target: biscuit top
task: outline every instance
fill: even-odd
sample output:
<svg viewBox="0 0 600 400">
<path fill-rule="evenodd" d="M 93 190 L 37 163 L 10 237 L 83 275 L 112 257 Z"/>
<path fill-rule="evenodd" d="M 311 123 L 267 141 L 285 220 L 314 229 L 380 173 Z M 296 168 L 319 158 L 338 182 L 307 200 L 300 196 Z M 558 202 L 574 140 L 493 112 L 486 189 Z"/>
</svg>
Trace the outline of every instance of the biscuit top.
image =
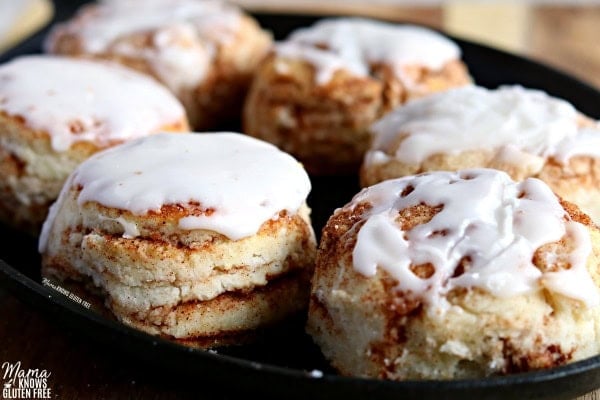
<svg viewBox="0 0 600 400">
<path fill-rule="evenodd" d="M 587 259 L 591 252 L 591 239 L 586 227 L 578 222 L 572 221 L 548 186 L 534 177 L 515 184 L 505 172 L 486 169 L 477 169 L 455 172 L 438 172 L 385 181 L 365 189 L 358 194 L 346 208 L 353 208 L 360 204 L 369 204 L 360 218 L 361 225 L 353 252 L 354 269 L 365 276 L 373 276 L 379 266 L 399 282 L 396 289 L 422 298 L 434 308 L 447 306 L 443 295 L 456 288 L 479 288 L 499 297 L 507 297 L 536 291 L 543 288 L 594 306 L 600 303 L 599 291 L 586 268 Z M 552 254 L 553 259 L 547 259 L 548 268 L 543 272 L 532 263 L 533 255 L 540 246 L 561 240 L 566 235 L 573 243 L 572 250 L 563 254 Z M 430 220 L 403 231 L 396 220 L 400 212 L 419 205 L 441 208 Z M 410 267 L 428 265 L 434 266 L 429 278 L 418 277 Z M 559 263 L 569 263 L 570 269 L 559 268 Z"/>
<path fill-rule="evenodd" d="M 126 57 L 141 58 L 149 62 L 152 70 L 170 87 L 175 90 L 185 86 L 195 85 L 203 80 L 209 68 L 218 44 L 231 41 L 239 28 L 240 11 L 235 7 L 213 0 L 120 0 L 106 2 L 84 7 L 71 22 L 57 26 L 48 39 L 46 46 L 50 51 L 54 48 L 56 39 L 63 33 L 73 34 L 79 39 L 82 50 L 94 54 L 112 52 Z M 138 36 L 138 40 L 132 40 L 132 36 Z"/>
<path fill-rule="evenodd" d="M 587 146 L 593 137 L 592 130 L 582 131 L 578 126 L 579 115 L 573 106 L 566 101 L 551 97 L 542 91 L 526 89 L 520 86 L 508 86 L 493 90 L 472 86 L 467 86 L 412 101 L 388 114 L 372 126 L 373 138 L 372 149 L 366 159 L 368 163 L 386 162 L 390 157 L 385 151 L 402 136 L 406 136 L 391 156 L 407 164 L 418 164 L 435 154 L 458 154 L 466 150 L 487 149 L 499 149 L 508 163 L 517 164 L 525 161 L 527 155 L 544 158 L 551 157 L 563 162 L 573 155 L 582 154 L 600 155 L 600 146 Z M 600 128 L 595 135 L 600 137 Z"/>
<path fill-rule="evenodd" d="M 101 147 L 153 133 L 167 125 L 185 120 L 185 111 L 177 99 L 163 87 L 150 78 L 116 65 L 51 56 L 28 56 L 19 58 L 0 66 L 0 112 L 22 119 L 25 125 L 32 129 L 49 133 L 53 150 L 66 151 L 76 142 L 90 142 Z"/>
<path fill-rule="evenodd" d="M 235 240 L 256 234 L 265 221 L 278 218 L 281 210 L 294 214 L 305 201 L 310 189 L 310 181 L 303 167 L 291 156 L 279 150 L 275 146 L 241 134 L 229 133 L 175 135 L 171 134 L 156 134 L 130 142 L 99 153 L 82 163 L 69 178 L 56 204 L 60 204 L 71 188 L 80 188 L 77 203 L 81 206 L 88 202 L 96 202 L 103 206 L 129 211 L 136 215 L 144 215 L 150 211 L 160 212 L 162 206 L 173 205 L 184 207 L 194 205 L 194 210 L 202 209 L 202 213 L 192 212 L 179 220 L 179 227 L 184 230 L 202 229 L 217 232 Z M 39 247 L 44 250 L 49 229 L 56 212 L 54 205 L 44 226 Z"/>
<path fill-rule="evenodd" d="M 406 81 L 408 78 L 402 69 L 407 66 L 420 66 L 439 71 L 447 62 L 460 58 L 460 49 L 456 44 L 438 33 L 422 27 L 407 25 L 397 25 L 365 19 L 354 18 L 324 19 L 311 27 L 295 30 L 285 42 L 280 43 L 275 49 L 281 57 L 302 59 L 312 63 L 317 70 L 316 79 L 319 84 L 327 83 L 337 69 L 344 69 L 361 76 L 367 76 L 374 64 L 388 64 L 400 80 Z"/>
</svg>

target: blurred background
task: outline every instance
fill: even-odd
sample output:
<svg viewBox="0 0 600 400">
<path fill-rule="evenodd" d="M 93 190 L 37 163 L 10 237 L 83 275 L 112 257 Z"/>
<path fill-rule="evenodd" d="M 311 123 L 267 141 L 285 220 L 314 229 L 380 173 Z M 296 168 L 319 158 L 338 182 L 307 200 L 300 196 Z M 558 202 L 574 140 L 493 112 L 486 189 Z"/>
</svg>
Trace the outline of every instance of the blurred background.
<svg viewBox="0 0 600 400">
<path fill-rule="evenodd" d="M 308 14 L 331 14 L 362 15 L 398 21 L 415 22 L 443 30 L 456 36 L 484 43 L 539 60 L 571 74 L 600 89 L 600 0 L 532 0 L 528 1 L 476 0 L 336 0 L 231 0 L 250 11 L 294 12 Z M 0 0 L 0 53 L 47 23 L 52 15 L 53 9 L 51 0 Z"/>
</svg>

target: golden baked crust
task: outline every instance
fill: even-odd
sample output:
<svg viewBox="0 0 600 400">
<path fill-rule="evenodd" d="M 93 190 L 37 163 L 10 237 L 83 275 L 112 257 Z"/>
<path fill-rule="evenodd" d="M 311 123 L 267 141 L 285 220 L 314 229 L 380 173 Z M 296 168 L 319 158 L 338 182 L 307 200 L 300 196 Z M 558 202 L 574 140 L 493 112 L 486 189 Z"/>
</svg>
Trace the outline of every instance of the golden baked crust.
<svg viewBox="0 0 600 400">
<path fill-rule="evenodd" d="M 243 122 L 245 132 L 251 135 L 275 144 L 298 158 L 312 174 L 355 173 L 369 144 L 368 128 L 378 118 L 409 99 L 469 83 L 470 79 L 465 65 L 459 60 L 450 61 L 439 72 L 416 66 L 405 67 L 405 73 L 416 81 L 410 88 L 404 85 L 387 65 L 373 65 L 370 77 L 358 76 L 344 70 L 337 70 L 330 81 L 324 84 L 317 83 L 315 77 L 315 67 L 306 61 L 284 58 L 272 53 L 259 67 L 249 92 L 244 109 Z"/>
<path fill-rule="evenodd" d="M 372 204 L 362 203 L 345 207 L 331 217 L 323 231 L 313 278 L 307 330 L 335 368 L 342 374 L 391 380 L 477 378 L 498 374 L 508 374 L 558 366 L 598 354 L 600 350 L 598 335 L 600 324 L 600 311 L 598 307 L 587 308 L 577 301 L 547 290 L 505 298 L 496 297 L 478 288 L 455 288 L 444 296 L 451 306 L 442 314 L 433 313 L 419 297 L 396 290 L 398 282 L 379 267 L 375 276 L 367 277 L 353 269 L 352 253 L 360 227 L 361 216 Z M 600 287 L 600 230 L 574 204 L 560 201 L 571 220 L 584 224 L 589 231 L 593 248 L 586 267 L 595 285 Z M 566 236 L 557 242 L 544 245 L 537 249 L 533 259 L 535 266 L 543 271 L 549 268 L 569 268 L 569 264 L 547 264 L 567 253 L 573 244 L 572 238 Z M 404 231 L 427 222 L 440 211 L 440 207 L 433 207 L 422 204 L 401 210 L 396 222 Z M 429 277 L 434 271 L 432 265 L 411 265 L 412 272 L 423 279 Z M 459 275 L 469 268 L 469 258 L 464 258 L 456 264 L 455 275 Z"/>
<path fill-rule="evenodd" d="M 216 345 L 278 321 L 305 308 L 308 301 L 309 279 L 314 263 L 316 245 L 306 205 L 294 216 L 282 211 L 278 219 L 266 221 L 255 235 L 235 241 L 213 231 L 179 229 L 178 222 L 182 217 L 210 213 L 199 204 L 171 205 L 140 215 L 91 203 L 77 206 L 78 191 L 75 187 L 61 205 L 50 231 L 47 248 L 42 257 L 42 275 L 66 280 L 90 280 L 105 293 L 105 302 L 119 320 L 147 332 L 202 346 Z M 127 226 L 137 226 L 139 235 L 127 238 Z"/>
<path fill-rule="evenodd" d="M 239 119 L 244 99 L 256 67 L 266 54 L 272 43 L 270 35 L 262 30 L 254 19 L 246 15 L 240 15 L 238 28 L 226 43 L 219 43 L 214 52 L 214 57 L 202 82 L 192 86 L 184 86 L 178 89 L 170 88 L 185 107 L 191 126 L 196 130 L 204 130 L 218 125 L 231 119 Z M 152 65 L 144 56 L 144 52 L 152 50 L 154 45 L 152 38 L 156 34 L 155 30 L 138 32 L 119 38 L 104 51 L 91 53 L 86 51 L 82 41 L 83 39 L 77 32 L 77 24 L 85 24 L 85 19 L 93 19 L 96 6 L 88 6 L 81 11 L 75 19 L 68 24 L 54 29 L 48 42 L 48 50 L 52 53 L 78 57 L 94 58 L 117 62 L 161 80 Z M 120 46 L 125 46 L 133 50 L 126 55 L 114 50 Z M 185 43 L 189 38 L 182 37 L 182 47 L 204 45 L 200 43 Z"/>
<path fill-rule="evenodd" d="M 35 130 L 28 127 L 25 117 L 18 115 L 8 115 L 0 110 L 0 178 L 0 221 L 37 235 L 45 218 L 51 203 L 56 199 L 65 180 L 78 164 L 100 150 L 117 144 L 120 142 L 108 143 L 102 146 L 89 142 L 76 142 L 67 151 L 57 152 L 52 148 L 50 136 L 47 132 Z M 179 120 L 156 128 L 156 132 L 164 131 L 171 132 L 183 132 L 189 130 L 187 120 L 183 117 Z"/>
</svg>

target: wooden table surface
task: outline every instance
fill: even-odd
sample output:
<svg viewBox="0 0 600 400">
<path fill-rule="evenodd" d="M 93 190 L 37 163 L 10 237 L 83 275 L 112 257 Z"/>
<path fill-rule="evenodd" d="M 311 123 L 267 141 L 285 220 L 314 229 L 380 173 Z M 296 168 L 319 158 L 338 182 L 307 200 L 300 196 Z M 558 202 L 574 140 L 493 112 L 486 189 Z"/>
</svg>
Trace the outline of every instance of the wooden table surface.
<svg viewBox="0 0 600 400">
<path fill-rule="evenodd" d="M 21 361 L 23 367 L 45 369 L 53 373 L 48 381 L 53 397 L 66 399 L 103 398 L 158 399 L 200 398 L 225 399 L 240 396 L 210 393 L 210 397 L 204 393 L 200 377 L 197 382 L 185 384 L 172 379 L 163 379 L 156 372 L 142 369 L 135 363 L 129 362 L 112 353 L 107 352 L 55 323 L 0 289 L 0 363 Z M 600 6 L 568 7 L 554 5 L 529 7 L 525 10 L 507 10 L 512 15 L 524 15 L 518 22 L 522 25 L 516 32 L 512 26 L 506 34 L 497 35 L 509 40 L 498 44 L 558 67 L 600 88 Z M 446 7 L 401 7 L 388 4 L 362 5 L 355 2 L 344 4 L 317 0 L 289 1 L 257 0 L 238 0 L 242 5 L 259 10 L 299 10 L 303 12 L 319 11 L 329 13 L 341 12 L 382 17 L 406 21 L 412 21 L 452 30 L 453 26 L 460 26 L 461 21 L 475 15 L 480 26 L 488 25 L 484 18 L 493 18 L 480 10 L 467 15 L 464 10 L 451 10 Z M 579 398 L 587 400 L 600 400 L 600 390 Z M 483 32 L 482 41 L 490 38 L 489 32 Z M 477 32 L 466 32 L 473 37 L 479 37 Z M 454 16 L 460 11 L 462 15 Z"/>
</svg>

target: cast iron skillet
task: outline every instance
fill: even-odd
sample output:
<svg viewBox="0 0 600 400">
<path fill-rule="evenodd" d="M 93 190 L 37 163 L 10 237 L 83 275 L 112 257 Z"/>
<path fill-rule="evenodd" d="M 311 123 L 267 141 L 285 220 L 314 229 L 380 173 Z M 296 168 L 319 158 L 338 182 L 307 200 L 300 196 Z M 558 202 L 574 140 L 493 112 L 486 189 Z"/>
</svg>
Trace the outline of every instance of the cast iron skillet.
<svg viewBox="0 0 600 400">
<path fill-rule="evenodd" d="M 334 398 L 357 399 L 373 398 L 380 399 L 463 399 L 467 398 L 490 399 L 513 398 L 545 399 L 572 398 L 600 387 L 600 356 L 550 370 L 477 380 L 391 382 L 338 376 L 329 368 L 316 347 L 303 331 L 303 319 L 298 319 L 276 330 L 265 333 L 257 344 L 225 349 L 219 349 L 217 353 L 187 348 L 131 329 L 94 311 L 89 310 L 41 284 L 35 240 L 0 225 L 0 283 L 22 300 L 51 317 L 52 321 L 75 331 L 81 336 L 93 340 L 94 345 L 104 346 L 137 362 L 142 366 L 150 366 L 166 376 L 189 377 L 212 393 L 250 393 L 256 396 L 317 399 Z M 600 92 L 573 78 L 538 63 L 474 43 L 457 40 L 476 83 L 488 87 L 517 83 L 527 87 L 543 89 L 553 95 L 569 100 L 582 112 L 594 118 L 600 118 Z M 329 178 L 313 178 L 313 190 L 309 198 L 316 232 L 320 230 L 334 209 L 346 203 L 358 190 L 357 177 L 342 176 Z M 295 28 L 312 24 L 319 17 L 291 15 L 257 14 L 256 18 L 280 40 Z M 0 63 L 19 55 L 39 53 L 46 29 L 0 57 Z M 54 22 L 68 18 L 83 1 L 61 1 L 57 8 Z M 239 130 L 239 121 L 232 121 L 225 129 Z M 313 370 L 323 371 L 323 376 L 311 374 Z"/>
</svg>

